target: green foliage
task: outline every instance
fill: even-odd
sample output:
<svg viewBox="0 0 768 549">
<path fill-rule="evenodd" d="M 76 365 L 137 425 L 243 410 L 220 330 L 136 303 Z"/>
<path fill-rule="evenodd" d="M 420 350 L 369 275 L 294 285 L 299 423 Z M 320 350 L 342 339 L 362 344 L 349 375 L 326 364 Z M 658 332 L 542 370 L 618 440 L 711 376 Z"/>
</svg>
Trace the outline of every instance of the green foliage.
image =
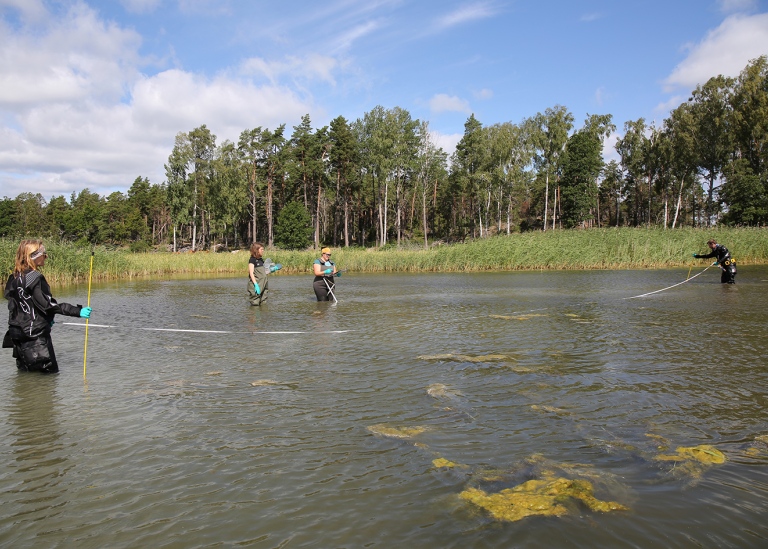
<svg viewBox="0 0 768 549">
<path fill-rule="evenodd" d="M 302 204 L 298 202 L 291 202 L 282 209 L 278 215 L 275 230 L 275 239 L 278 246 L 288 249 L 303 249 L 310 245 L 312 231 L 310 215 Z"/>
<path fill-rule="evenodd" d="M 658 127 L 642 119 L 627 122 L 615 146 L 621 160 L 596 174 L 601 163 L 599 146 L 615 128 L 611 115 L 587 115 L 582 128 L 573 133 L 573 114 L 560 104 L 517 123 L 506 122 L 484 125 L 471 114 L 449 165 L 446 153 L 436 145 L 425 121 L 414 120 L 406 109 L 377 106 L 352 123 L 339 115 L 328 126 L 314 129 L 307 114 L 286 140 L 283 126 L 242 131 L 238 143 L 218 143 L 206 125 L 178 134 L 165 167 L 166 180 L 160 186 L 139 175 L 126 192 L 101 197 L 86 190 L 45 200 L 41 194 L 26 193 L 0 201 L 0 237 L 39 236 L 90 245 L 126 246 L 143 240 L 153 247 L 179 241 L 178 249 L 228 248 L 259 239 L 273 246 L 276 221 L 289 203 L 300 202 L 307 211 L 315 248 L 323 241 L 338 246 L 384 246 L 395 239 L 398 247 L 418 237 L 426 248 L 431 241 L 453 242 L 536 229 L 561 229 L 573 226 L 696 227 L 721 224 L 752 225 L 768 223 L 768 55 L 751 61 L 736 79 L 717 75 L 702 85 Z M 282 230 L 282 243 L 290 236 Z"/>
<path fill-rule="evenodd" d="M 570 138 L 566 147 L 566 152 L 563 162 L 563 175 L 561 183 L 562 191 L 562 219 L 564 226 L 570 228 L 584 223 L 593 217 L 592 211 L 594 207 L 597 194 L 597 179 L 602 167 L 602 146 L 598 137 L 586 131 L 576 133 Z"/>
</svg>

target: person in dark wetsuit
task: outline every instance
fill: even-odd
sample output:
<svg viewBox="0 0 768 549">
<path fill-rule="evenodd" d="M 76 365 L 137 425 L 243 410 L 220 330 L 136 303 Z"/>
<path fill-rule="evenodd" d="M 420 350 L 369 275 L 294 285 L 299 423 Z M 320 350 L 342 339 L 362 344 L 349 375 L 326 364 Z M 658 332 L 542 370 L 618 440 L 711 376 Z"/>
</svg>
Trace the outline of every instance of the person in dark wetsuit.
<svg viewBox="0 0 768 549">
<path fill-rule="evenodd" d="M 59 371 L 50 335 L 56 314 L 78 317 L 89 318 L 92 308 L 58 302 L 52 297 L 49 285 L 38 269 L 44 266 L 47 254 L 41 240 L 22 240 L 17 251 L 14 272 L 9 276 L 4 292 L 4 297 L 8 300 L 9 318 L 9 328 L 3 339 L 3 348 L 12 348 L 18 370 L 37 371 L 43 373 L 54 373 Z"/>
<path fill-rule="evenodd" d="M 330 301 L 335 284 L 333 278 L 337 271 L 335 264 L 330 260 L 331 256 L 331 249 L 326 247 L 321 249 L 321 254 L 320 258 L 315 260 L 313 266 L 313 272 L 315 276 L 313 282 L 313 288 L 318 301 Z"/>
<path fill-rule="evenodd" d="M 251 255 L 248 267 L 248 273 L 249 277 L 248 290 L 250 304 L 254 306 L 259 306 L 267 299 L 268 289 L 268 273 L 263 260 L 264 247 L 262 243 L 258 242 L 253 242 L 250 247 L 250 251 Z"/>
<path fill-rule="evenodd" d="M 692 254 L 696 258 L 717 258 L 716 264 L 720 266 L 722 270 L 721 277 L 721 283 L 735 284 L 736 266 L 736 261 L 732 258 L 730 253 L 726 247 L 717 243 L 714 239 L 710 239 L 707 244 L 712 251 L 706 255 Z"/>
</svg>

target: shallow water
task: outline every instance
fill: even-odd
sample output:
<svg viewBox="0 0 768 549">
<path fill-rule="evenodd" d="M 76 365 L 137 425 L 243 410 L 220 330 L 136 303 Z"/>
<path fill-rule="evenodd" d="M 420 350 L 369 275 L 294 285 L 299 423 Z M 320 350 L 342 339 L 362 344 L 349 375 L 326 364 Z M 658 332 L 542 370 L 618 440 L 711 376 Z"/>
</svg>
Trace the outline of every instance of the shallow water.
<svg viewBox="0 0 768 549">
<path fill-rule="evenodd" d="M 244 279 L 135 281 L 93 286 L 86 379 L 82 377 L 84 332 L 79 319 L 58 317 L 53 336 L 62 373 L 52 376 L 18 373 L 7 349 L 0 357 L 0 545 L 7 547 L 379 547 L 768 547 L 765 509 L 768 502 L 768 267 L 740 267 L 737 286 L 721 286 L 714 268 L 688 283 L 644 298 L 625 299 L 684 281 L 689 270 L 616 271 L 377 276 L 348 273 L 337 282 L 338 305 L 314 302 L 310 277 L 277 275 L 270 279 L 271 296 L 262 309 L 248 307 Z M 621 503 L 628 511 L 595 512 L 576 501 L 567 502 L 568 515 L 504 522 L 458 496 L 469 487 L 493 493 L 549 475 L 590 480 L 597 498 Z M 725 464 L 657 460 L 658 456 L 706 443 L 726 455 Z M 60 301 L 85 302 L 87 287 L 55 290 Z"/>
</svg>

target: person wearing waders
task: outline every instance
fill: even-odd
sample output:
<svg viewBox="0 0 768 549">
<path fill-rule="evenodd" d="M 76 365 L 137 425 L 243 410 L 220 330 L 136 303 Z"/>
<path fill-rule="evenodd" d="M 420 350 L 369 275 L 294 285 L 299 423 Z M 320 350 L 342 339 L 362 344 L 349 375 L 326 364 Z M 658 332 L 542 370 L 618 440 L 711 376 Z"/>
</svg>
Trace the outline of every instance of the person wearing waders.
<svg viewBox="0 0 768 549">
<path fill-rule="evenodd" d="M 52 297 L 50 287 L 39 269 L 44 266 L 47 256 L 46 250 L 41 240 L 22 240 L 16 254 L 14 272 L 8 277 L 3 296 L 8 300 L 9 320 L 9 327 L 3 339 L 3 348 L 12 348 L 17 368 L 23 371 L 34 371 L 44 373 L 54 373 L 59 371 L 50 335 L 56 313 L 75 317 L 90 318 L 92 308 L 64 303 L 59 303 Z"/>
<path fill-rule="evenodd" d="M 253 242 L 250 247 L 250 252 L 251 256 L 248 266 L 248 278 L 249 276 L 248 289 L 249 301 L 252 306 L 259 306 L 267 299 L 268 287 L 268 273 L 263 260 L 264 246 L 259 242 Z"/>
<path fill-rule="evenodd" d="M 714 239 L 710 239 L 707 244 L 711 252 L 705 255 L 693 253 L 693 257 L 702 259 L 715 257 L 718 260 L 714 263 L 722 268 L 721 278 L 721 283 L 735 284 L 736 268 L 736 263 L 729 251 L 724 245 L 717 243 Z"/>
<path fill-rule="evenodd" d="M 333 277 L 340 276 L 333 261 L 331 261 L 331 252 L 330 248 L 325 247 L 321 249 L 321 254 L 320 258 L 314 261 L 313 268 L 314 277 L 313 286 L 317 301 L 330 301 L 335 285 Z"/>
</svg>

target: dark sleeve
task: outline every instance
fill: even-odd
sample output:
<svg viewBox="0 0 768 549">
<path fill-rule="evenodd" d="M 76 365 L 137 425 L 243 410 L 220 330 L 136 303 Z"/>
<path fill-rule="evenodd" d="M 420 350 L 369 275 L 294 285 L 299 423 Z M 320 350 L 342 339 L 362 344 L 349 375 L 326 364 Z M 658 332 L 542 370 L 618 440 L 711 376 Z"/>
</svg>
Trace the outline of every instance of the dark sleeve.
<svg viewBox="0 0 768 549">
<path fill-rule="evenodd" d="M 40 283 L 35 285 L 32 295 L 35 306 L 44 313 L 45 317 L 51 319 L 56 314 L 62 314 L 68 316 L 78 317 L 82 308 L 80 305 L 73 305 L 66 303 L 59 303 L 51 296 L 49 291 L 44 291 L 49 288 L 44 279 Z"/>
<path fill-rule="evenodd" d="M 710 254 L 703 255 L 697 254 L 697 257 L 700 258 L 709 258 L 716 257 L 716 253 L 714 250 L 709 253 Z"/>
</svg>

